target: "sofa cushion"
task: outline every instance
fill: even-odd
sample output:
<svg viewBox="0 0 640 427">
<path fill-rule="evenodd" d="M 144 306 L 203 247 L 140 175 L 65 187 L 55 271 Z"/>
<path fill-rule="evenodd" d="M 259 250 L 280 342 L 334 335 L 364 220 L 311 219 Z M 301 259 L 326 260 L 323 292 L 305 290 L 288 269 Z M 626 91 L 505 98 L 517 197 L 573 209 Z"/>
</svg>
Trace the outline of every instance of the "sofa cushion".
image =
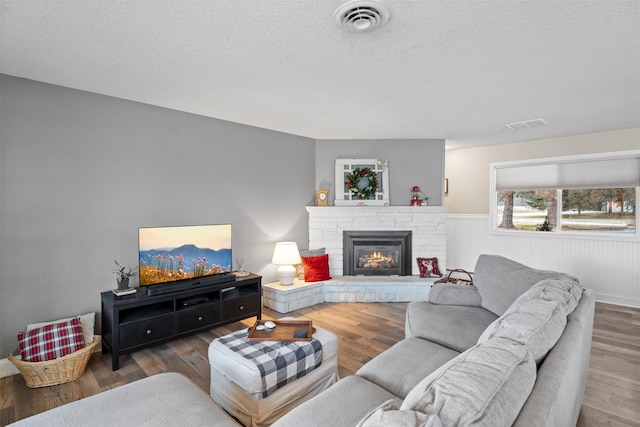
<svg viewBox="0 0 640 427">
<path fill-rule="evenodd" d="M 447 348 L 427 340 L 411 337 L 401 341 L 374 358 L 359 369 L 356 374 L 374 383 L 402 399 L 424 378 L 448 361 L 458 356 L 459 352 Z"/>
<path fill-rule="evenodd" d="M 446 305 L 437 305 L 422 301 L 409 302 L 406 309 L 405 332 L 406 337 L 416 337 L 429 340 L 448 348 L 461 352 L 475 345 L 481 334 L 499 316 L 481 307 L 469 307 Z"/>
<path fill-rule="evenodd" d="M 370 412 L 386 401 L 396 398 L 393 394 L 355 374 L 344 378 L 320 394 L 298 406 L 275 422 L 271 427 L 324 427 L 328 426 L 337 427 L 353 427 Z"/>
<path fill-rule="evenodd" d="M 574 278 L 570 276 L 565 276 L 557 278 L 543 280 L 531 287 L 524 298 L 532 299 L 537 298 L 549 301 L 558 301 L 561 305 L 564 312 L 567 316 L 573 312 L 583 294 L 583 289 L 579 282 Z"/>
<path fill-rule="evenodd" d="M 567 315 L 573 311 L 579 300 L 583 289 L 572 279 L 567 277 L 552 279 L 546 279 L 533 286 L 519 297 L 507 310 L 504 314 L 487 328 L 480 337 L 478 342 L 483 342 L 495 337 L 506 338 L 528 347 L 538 364 L 542 361 L 551 348 L 555 345 L 562 334 L 567 322 Z"/>
<path fill-rule="evenodd" d="M 474 282 L 482 298 L 482 306 L 498 315 L 502 315 L 516 299 L 533 285 L 545 279 L 567 276 L 566 274 L 552 271 L 538 270 L 501 256 L 484 254 L 479 256 L 474 272 Z"/>
<path fill-rule="evenodd" d="M 559 302 L 555 301 L 547 301 L 540 299 L 532 299 L 514 303 L 507 312 L 488 327 L 479 339 L 478 343 L 485 342 L 493 338 L 504 338 L 525 346 L 531 351 L 536 363 L 540 363 L 562 334 L 566 324 L 566 316 Z"/>
<path fill-rule="evenodd" d="M 433 285 L 429 291 L 428 300 L 429 302 L 434 304 L 449 305 L 472 306 L 481 306 L 481 297 L 476 287 L 474 286 L 451 283 L 439 283 Z"/>
<path fill-rule="evenodd" d="M 446 364 L 419 383 L 407 396 L 400 407 L 400 410 L 411 410 L 438 416 L 443 425 L 486 426 L 509 426 L 513 423 L 533 388 L 536 378 L 536 366 L 531 354 L 526 347 L 504 339 L 497 338 L 479 344 L 468 350 Z"/>
<path fill-rule="evenodd" d="M 366 416 L 356 427 L 387 427 L 391 426 L 414 427 L 443 427 L 438 416 L 426 414 L 418 411 L 408 410 L 399 410 L 398 406 L 395 400 L 388 400 Z"/>
</svg>

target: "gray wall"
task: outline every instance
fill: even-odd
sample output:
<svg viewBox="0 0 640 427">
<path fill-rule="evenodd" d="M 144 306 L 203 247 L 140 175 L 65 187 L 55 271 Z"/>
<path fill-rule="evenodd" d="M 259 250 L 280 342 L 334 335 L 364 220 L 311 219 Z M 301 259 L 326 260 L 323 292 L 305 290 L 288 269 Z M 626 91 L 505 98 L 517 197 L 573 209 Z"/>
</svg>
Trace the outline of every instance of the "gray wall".
<svg viewBox="0 0 640 427">
<path fill-rule="evenodd" d="M 304 248 L 308 243 L 307 216 L 305 205 L 312 203 L 315 196 L 314 179 L 315 157 L 313 140 L 7 76 L 0 76 L 0 354 L 5 356 L 17 346 L 16 334 L 29 323 L 100 310 L 100 292 L 115 288 L 115 278 L 111 273 L 114 258 L 131 266 L 137 264 L 137 228 L 141 226 L 224 223 L 233 223 L 234 258 L 245 257 L 245 269 L 264 275 L 264 282 L 275 281 L 275 266 L 269 265 L 274 243 L 280 240 L 295 240 Z"/>
<path fill-rule="evenodd" d="M 445 141 L 440 139 L 421 140 L 316 140 L 316 188 L 321 189 L 329 189 L 329 204 L 333 206 L 335 197 L 335 160 L 339 158 L 349 158 L 362 159 L 369 158 L 389 160 L 389 175 L 390 205 L 401 206 L 410 206 L 411 190 L 414 185 L 418 185 L 424 194 L 429 197 L 429 205 L 442 206 L 443 200 Z"/>
<path fill-rule="evenodd" d="M 418 184 L 430 198 L 430 205 L 441 205 L 444 158 L 444 140 L 314 140 L 2 75 L 0 79 L 0 354 L 6 355 L 17 346 L 16 334 L 28 324 L 93 311 L 100 312 L 99 293 L 114 288 L 113 258 L 132 266 L 137 263 L 137 229 L 141 226 L 224 223 L 233 223 L 234 258 L 245 257 L 245 269 L 264 275 L 264 283 L 276 280 L 275 267 L 269 263 L 275 241 L 294 240 L 304 249 L 308 244 L 308 219 L 305 206 L 314 204 L 315 189 L 329 188 L 331 205 L 334 197 L 334 167 L 336 158 L 384 158 L 390 161 L 390 204 L 409 205 L 411 187 Z"/>
</svg>

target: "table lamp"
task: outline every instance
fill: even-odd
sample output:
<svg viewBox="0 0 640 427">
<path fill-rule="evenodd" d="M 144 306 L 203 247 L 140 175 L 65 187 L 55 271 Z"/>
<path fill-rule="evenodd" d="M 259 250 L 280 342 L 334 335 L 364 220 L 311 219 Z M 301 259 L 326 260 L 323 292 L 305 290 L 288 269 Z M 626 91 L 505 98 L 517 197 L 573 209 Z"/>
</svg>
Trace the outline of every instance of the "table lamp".
<svg viewBox="0 0 640 427">
<path fill-rule="evenodd" d="M 279 266 L 277 270 L 279 282 L 283 285 L 292 285 L 296 272 L 296 268 L 292 265 L 302 263 L 296 242 L 278 242 L 275 247 L 271 263 Z"/>
</svg>

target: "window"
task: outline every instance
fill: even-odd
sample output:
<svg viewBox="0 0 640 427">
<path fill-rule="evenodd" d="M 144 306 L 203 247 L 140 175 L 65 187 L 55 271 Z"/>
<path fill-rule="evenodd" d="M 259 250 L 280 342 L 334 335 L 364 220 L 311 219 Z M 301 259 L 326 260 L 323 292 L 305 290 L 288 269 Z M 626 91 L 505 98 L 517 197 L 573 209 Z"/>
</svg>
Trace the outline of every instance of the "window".
<svg viewBox="0 0 640 427">
<path fill-rule="evenodd" d="M 492 215 L 495 231 L 549 231 L 559 233 L 593 232 L 637 235 L 637 215 L 636 203 L 640 179 L 640 151 L 627 152 L 526 161 L 491 164 L 493 194 L 492 201 Z"/>
</svg>

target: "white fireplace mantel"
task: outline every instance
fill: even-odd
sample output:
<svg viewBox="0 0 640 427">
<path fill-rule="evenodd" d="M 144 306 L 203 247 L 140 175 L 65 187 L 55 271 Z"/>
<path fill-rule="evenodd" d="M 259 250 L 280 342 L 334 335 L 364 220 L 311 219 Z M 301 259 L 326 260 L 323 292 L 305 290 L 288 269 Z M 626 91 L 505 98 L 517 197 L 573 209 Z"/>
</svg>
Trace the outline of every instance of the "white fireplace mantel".
<svg viewBox="0 0 640 427">
<path fill-rule="evenodd" d="M 424 258 L 437 257 L 442 272 L 446 267 L 446 229 L 447 211 L 445 207 L 439 206 L 364 206 L 344 207 L 328 206 L 324 207 L 306 206 L 309 216 L 309 249 L 326 248 L 326 252 L 329 256 L 330 275 L 335 276 L 343 276 L 343 230 L 412 230 L 412 258 Z M 412 266 L 412 275 L 417 276 L 419 272 L 417 262 L 413 261 Z"/>
</svg>

